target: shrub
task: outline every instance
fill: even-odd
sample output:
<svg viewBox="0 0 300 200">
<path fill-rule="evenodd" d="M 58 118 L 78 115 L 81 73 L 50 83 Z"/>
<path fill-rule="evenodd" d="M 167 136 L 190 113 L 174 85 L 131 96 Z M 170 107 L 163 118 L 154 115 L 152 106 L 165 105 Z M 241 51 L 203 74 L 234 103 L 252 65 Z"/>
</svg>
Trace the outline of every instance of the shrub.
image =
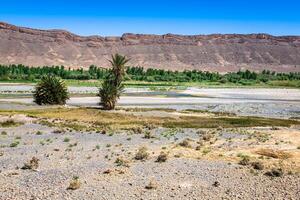
<svg viewBox="0 0 300 200">
<path fill-rule="evenodd" d="M 35 158 L 37 157 L 32 157 L 32 158 L 28 163 L 24 163 L 24 166 L 20 169 L 26 170 L 28 169 L 32 170 L 36 170 L 38 168 L 39 164 L 39 159 Z"/>
<path fill-rule="evenodd" d="M 119 166 L 129 167 L 129 161 L 126 160 L 120 157 L 118 157 L 115 161 L 116 165 Z"/>
<path fill-rule="evenodd" d="M 264 167 L 263 163 L 258 161 L 259 162 L 255 162 L 251 163 L 252 167 L 257 170 L 263 170 L 264 168 Z"/>
<path fill-rule="evenodd" d="M 168 154 L 164 152 L 161 152 L 159 156 L 157 158 L 156 162 L 166 162 L 167 158 L 168 158 Z"/>
<path fill-rule="evenodd" d="M 67 188 L 69 190 L 75 190 L 80 188 L 81 184 L 81 183 L 78 176 L 74 176 L 69 185 Z"/>
<path fill-rule="evenodd" d="M 151 134 L 151 132 L 150 131 L 146 131 L 144 134 L 144 138 L 146 139 L 150 139 L 155 137 Z"/>
<path fill-rule="evenodd" d="M 179 146 L 186 147 L 191 147 L 191 146 L 188 139 L 184 139 L 184 140 L 179 143 L 178 142 Z"/>
<path fill-rule="evenodd" d="M 280 168 L 276 169 L 278 168 L 274 168 L 269 171 L 265 173 L 265 175 L 273 177 L 281 177 L 283 174 L 283 170 Z"/>
<path fill-rule="evenodd" d="M 144 160 L 148 158 L 149 154 L 147 151 L 147 148 L 146 147 L 143 147 L 139 148 L 139 149 L 137 153 L 136 152 L 135 159 L 138 160 Z"/>
<path fill-rule="evenodd" d="M 41 131 L 37 131 L 36 134 L 37 135 L 42 135 L 42 132 Z"/>
<path fill-rule="evenodd" d="M 11 147 L 17 147 L 18 146 L 20 142 L 19 141 L 15 141 L 11 143 L 10 146 Z"/>
<path fill-rule="evenodd" d="M 250 164 L 250 160 L 249 156 L 243 156 L 241 160 L 239 162 L 240 165 L 245 165 L 243 166 L 248 165 Z"/>
<path fill-rule="evenodd" d="M 7 135 L 7 132 L 6 131 L 2 131 L 1 134 L 2 135 Z"/>
<path fill-rule="evenodd" d="M 21 123 L 13 121 L 15 120 L 10 119 L 7 120 L 2 122 L 0 122 L 0 126 L 3 127 L 11 127 L 20 125 Z"/>
<path fill-rule="evenodd" d="M 65 85 L 64 81 L 57 77 L 50 75 L 48 76 L 44 76 L 41 80 L 37 85 L 34 92 L 33 97 L 34 95 L 34 102 L 38 104 L 39 105 L 47 104 L 52 105 L 64 105 L 69 98 L 69 95 L 66 84 Z"/>
</svg>

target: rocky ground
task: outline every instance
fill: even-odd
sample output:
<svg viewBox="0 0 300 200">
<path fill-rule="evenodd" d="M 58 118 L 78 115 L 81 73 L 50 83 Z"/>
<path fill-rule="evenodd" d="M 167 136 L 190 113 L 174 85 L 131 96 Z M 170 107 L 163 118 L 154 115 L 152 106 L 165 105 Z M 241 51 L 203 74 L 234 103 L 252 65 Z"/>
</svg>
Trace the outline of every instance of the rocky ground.
<svg viewBox="0 0 300 200">
<path fill-rule="evenodd" d="M 0 132 L 0 199 L 6 200 L 31 199 L 195 199 L 299 199 L 300 193 L 300 161 L 300 130 L 299 126 L 283 127 L 220 128 L 208 129 L 151 127 L 135 128 L 124 130 L 106 130 L 84 131 L 52 126 L 41 123 L 41 119 L 27 115 L 12 115 L 2 114 Z"/>
<path fill-rule="evenodd" d="M 299 118 L 300 114 L 300 89 L 282 89 L 250 88 L 199 88 L 191 87 L 186 89 L 166 91 L 152 91 L 148 88 L 127 88 L 124 95 L 120 99 L 117 106 L 126 107 L 159 108 L 165 108 L 179 110 L 191 109 L 204 111 L 217 112 L 224 112 L 231 113 L 242 116 L 254 116 L 278 118 Z M 22 85 L 14 85 L 8 84 L 0 87 L 0 94 L 5 95 L 0 98 L 0 109 L 6 109 L 17 110 L 39 108 L 33 102 L 32 95 L 30 93 L 34 86 Z M 96 96 L 97 88 L 93 87 L 69 87 L 69 91 L 75 95 L 87 94 L 90 96 L 72 96 L 67 105 L 72 106 L 95 107 L 99 107 L 99 97 Z"/>
</svg>

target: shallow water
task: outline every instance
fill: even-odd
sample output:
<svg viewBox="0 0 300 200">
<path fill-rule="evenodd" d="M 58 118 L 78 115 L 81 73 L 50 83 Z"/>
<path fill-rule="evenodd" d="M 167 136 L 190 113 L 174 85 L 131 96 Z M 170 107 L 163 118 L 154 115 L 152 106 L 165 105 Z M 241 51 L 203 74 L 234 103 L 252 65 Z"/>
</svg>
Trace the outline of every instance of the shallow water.
<svg viewBox="0 0 300 200">
<path fill-rule="evenodd" d="M 184 90 L 160 91 L 152 91 L 147 88 L 127 88 L 125 91 L 125 95 L 121 97 L 117 106 L 128 107 L 164 108 L 170 108 L 178 110 L 192 109 L 199 110 L 204 110 L 214 112 L 227 112 L 245 116 L 259 116 L 281 118 L 300 117 L 300 89 L 265 89 L 261 88 L 257 89 L 245 88 L 196 88 L 192 87 Z M 21 109 L 23 105 L 13 106 L 11 102 L 25 103 L 33 106 L 32 98 L 17 97 L 1 99 L 0 109 L 14 109 L 12 108 Z M 88 106 L 97 107 L 99 102 L 99 98 L 91 96 L 92 97 L 72 97 L 67 103 L 68 105 L 77 106 Z M 0 85 L 0 93 L 21 91 L 21 93 L 28 93 L 32 91 L 33 86 L 27 85 Z M 97 93 L 98 89 L 95 87 L 69 87 L 69 91 L 72 93 Z"/>
</svg>

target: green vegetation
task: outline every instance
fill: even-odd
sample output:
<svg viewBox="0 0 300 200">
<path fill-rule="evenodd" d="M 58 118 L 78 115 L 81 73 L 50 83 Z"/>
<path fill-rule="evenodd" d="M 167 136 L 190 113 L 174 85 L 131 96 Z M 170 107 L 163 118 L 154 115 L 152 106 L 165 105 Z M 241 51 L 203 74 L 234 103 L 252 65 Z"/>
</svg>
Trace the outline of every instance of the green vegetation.
<svg viewBox="0 0 300 200">
<path fill-rule="evenodd" d="M 108 74 L 106 75 L 102 84 L 99 90 L 99 95 L 101 98 L 101 104 L 105 110 L 111 110 L 115 108 L 115 105 L 120 96 L 124 89 L 124 84 L 122 83 L 125 75 L 125 65 L 129 60 L 124 56 L 118 55 L 120 54 L 115 54 L 110 61 L 112 67 L 113 68 L 108 70 Z"/>
<path fill-rule="evenodd" d="M 64 142 L 69 142 L 71 140 L 67 137 L 65 137 L 63 141 Z"/>
<path fill-rule="evenodd" d="M 15 141 L 11 143 L 10 146 L 11 147 L 17 147 L 18 146 L 20 142 L 19 141 Z"/>
<path fill-rule="evenodd" d="M 0 111 L 1 114 L 11 115 L 14 114 L 23 114 L 33 116 L 44 121 L 50 121 L 52 127 L 57 127 L 61 129 L 67 128 L 78 131 L 88 131 L 104 129 L 111 130 L 117 130 L 121 129 L 132 130 L 142 130 L 147 127 L 151 126 L 156 127 L 162 127 L 171 128 L 171 132 L 164 135 L 172 135 L 177 128 L 217 128 L 221 126 L 224 128 L 247 127 L 266 126 L 279 126 L 288 127 L 292 125 L 299 125 L 300 122 L 295 120 L 279 119 L 256 117 L 226 116 L 212 115 L 211 117 L 201 116 L 187 116 L 183 115 L 175 118 L 171 117 L 145 116 L 142 117 L 127 113 L 114 113 L 102 111 L 98 109 L 84 108 L 53 108 L 51 109 L 46 109 L 11 111 Z M 265 138 L 266 136 L 260 134 L 256 137 L 261 137 Z M 53 119 L 60 119 L 54 122 Z"/>
<path fill-rule="evenodd" d="M 214 72 L 208 72 L 196 70 L 173 71 L 167 70 L 138 67 L 127 67 L 126 71 L 126 75 L 124 78 L 126 86 L 171 86 L 184 85 L 193 86 L 191 85 L 200 86 L 216 86 L 220 85 L 228 87 L 233 86 L 258 86 L 281 87 L 300 87 L 300 72 L 288 73 L 278 73 L 265 70 L 259 73 L 248 71 L 250 70 L 234 72 L 225 74 L 221 74 Z M 26 66 L 19 64 L 21 65 L 0 65 L 0 80 L 8 82 L 12 81 L 17 82 L 21 81 L 30 83 L 42 78 L 44 76 L 50 74 L 68 80 L 67 82 L 71 85 L 88 86 L 99 86 L 98 81 L 79 81 L 82 80 L 101 80 L 105 79 L 111 70 L 91 65 L 88 70 L 80 69 L 67 69 L 63 66 L 54 66 L 32 67 Z"/>
<path fill-rule="evenodd" d="M 10 119 L 7 120 L 2 122 L 0 122 L 0 127 L 11 127 L 18 126 L 22 124 L 21 122 L 15 122 L 14 120 Z"/>
<path fill-rule="evenodd" d="M 60 78 L 50 75 L 48 76 L 43 76 L 41 80 L 37 85 L 34 92 L 33 96 L 34 98 L 34 102 L 40 105 L 45 104 L 55 105 L 56 104 L 61 105 L 65 104 L 67 99 L 69 99 L 69 95 L 68 90 L 66 85 Z"/>
</svg>

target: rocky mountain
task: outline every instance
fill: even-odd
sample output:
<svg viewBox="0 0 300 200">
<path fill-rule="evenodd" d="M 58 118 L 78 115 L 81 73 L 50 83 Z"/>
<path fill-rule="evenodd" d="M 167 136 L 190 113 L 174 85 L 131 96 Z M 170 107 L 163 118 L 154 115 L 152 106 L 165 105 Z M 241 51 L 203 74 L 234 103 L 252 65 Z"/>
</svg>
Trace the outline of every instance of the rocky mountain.
<svg viewBox="0 0 300 200">
<path fill-rule="evenodd" d="M 278 71 L 300 71 L 300 36 L 274 36 L 266 34 L 250 34 L 246 35 L 238 34 L 225 34 L 197 35 L 189 36 L 169 34 L 163 35 L 125 34 L 120 37 L 106 37 L 94 36 L 82 37 L 63 30 L 42 30 L 20 27 L 0 22 L 0 64 L 15 64 L 19 63 L 33 66 L 48 65 L 63 65 L 69 67 L 87 67 L 92 64 L 104 67 L 109 66 L 107 59 L 114 53 L 118 53 L 126 55 L 131 58 L 130 65 L 175 70 L 193 69 L 225 72 L 232 71 L 236 71 L 240 69 L 261 70 L 266 69 Z"/>
</svg>

